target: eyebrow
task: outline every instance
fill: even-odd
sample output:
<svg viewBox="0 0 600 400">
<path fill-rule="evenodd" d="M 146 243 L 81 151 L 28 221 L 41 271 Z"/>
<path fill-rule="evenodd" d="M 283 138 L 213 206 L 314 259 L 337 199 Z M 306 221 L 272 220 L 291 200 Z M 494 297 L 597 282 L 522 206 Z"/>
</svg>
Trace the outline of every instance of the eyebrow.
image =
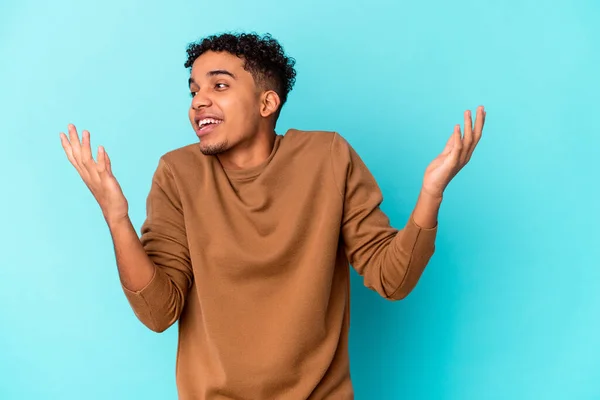
<svg viewBox="0 0 600 400">
<path fill-rule="evenodd" d="M 225 70 L 212 70 L 208 72 L 207 72 L 206 76 L 208 77 L 212 77 L 220 75 L 224 75 L 229 76 L 234 79 L 238 79 L 237 78 L 232 72 Z M 196 83 L 193 78 L 190 77 L 188 80 L 188 85 L 191 86 L 192 84 L 196 84 Z"/>
</svg>

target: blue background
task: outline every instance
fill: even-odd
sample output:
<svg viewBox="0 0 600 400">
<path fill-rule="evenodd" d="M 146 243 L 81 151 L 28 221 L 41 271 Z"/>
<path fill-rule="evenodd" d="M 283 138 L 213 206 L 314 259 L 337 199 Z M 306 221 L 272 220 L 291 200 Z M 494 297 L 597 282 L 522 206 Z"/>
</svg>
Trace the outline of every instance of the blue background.
<svg viewBox="0 0 600 400">
<path fill-rule="evenodd" d="M 414 204 L 426 165 L 438 154 L 464 110 L 484 104 L 489 112 L 484 136 L 471 162 L 450 185 L 441 211 L 437 252 L 415 290 L 404 302 L 389 303 L 363 287 L 357 273 L 352 275 L 351 370 L 358 399 L 600 399 L 600 275 L 598 157 L 600 4 L 594 1 L 383 1 L 241 1 L 197 2 L 176 0 L 155 4 L 138 0 L 68 1 L 3 0 L 0 7 L 0 169 L 1 173 L 0 220 L 0 399 L 175 399 L 176 328 L 157 335 L 139 324 L 120 289 L 109 233 L 96 203 L 62 152 L 58 135 L 71 122 L 92 132 L 92 145 L 104 144 L 112 158 L 114 171 L 128 198 L 135 227 L 142 225 L 151 176 L 161 153 L 197 140 L 187 120 L 188 97 L 185 45 L 205 35 L 236 29 L 272 33 L 297 61 L 298 79 L 278 126 L 280 134 L 288 128 L 337 130 L 352 143 L 379 181 L 385 196 L 384 207 L 395 225 L 403 225 Z"/>
</svg>

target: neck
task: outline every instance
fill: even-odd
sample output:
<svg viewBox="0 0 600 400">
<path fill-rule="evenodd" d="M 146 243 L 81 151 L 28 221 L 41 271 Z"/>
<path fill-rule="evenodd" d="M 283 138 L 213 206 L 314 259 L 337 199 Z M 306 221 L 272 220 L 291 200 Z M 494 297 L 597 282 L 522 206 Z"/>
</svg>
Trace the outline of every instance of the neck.
<svg viewBox="0 0 600 400">
<path fill-rule="evenodd" d="M 226 152 L 218 155 L 219 160 L 225 169 L 236 170 L 246 169 L 256 167 L 265 161 L 271 153 L 276 139 L 276 133 L 273 128 L 269 128 L 260 130 L 248 140 L 240 143 L 233 148 Z"/>
</svg>

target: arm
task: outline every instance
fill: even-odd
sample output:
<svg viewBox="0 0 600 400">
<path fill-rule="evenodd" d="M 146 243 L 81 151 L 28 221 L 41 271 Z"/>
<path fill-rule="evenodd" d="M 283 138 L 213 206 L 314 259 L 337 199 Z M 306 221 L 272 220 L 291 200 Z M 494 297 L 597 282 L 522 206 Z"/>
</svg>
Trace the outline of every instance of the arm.
<svg viewBox="0 0 600 400">
<path fill-rule="evenodd" d="M 152 279 L 155 273 L 155 265 L 146 253 L 134 228 L 129 218 L 125 218 L 108 224 L 113 243 L 119 275 L 122 285 L 132 291 L 139 291 L 148 285 Z"/>
<path fill-rule="evenodd" d="M 381 191 L 372 175 L 354 149 L 340 136 L 336 134 L 332 144 L 332 155 L 334 175 L 344 202 L 341 235 L 348 260 L 355 270 L 363 277 L 365 286 L 377 292 L 386 299 L 397 300 L 406 297 L 415 286 L 434 251 L 434 243 L 438 227 L 432 221 L 436 219 L 438 205 L 424 196 L 419 200 L 417 207 L 410 217 L 403 229 L 399 230 L 392 227 L 388 218 L 380 208 L 383 199 Z"/>
<path fill-rule="evenodd" d="M 187 294 L 193 282 L 193 276 L 184 222 L 183 212 L 175 182 L 168 165 L 161 159 L 152 181 L 150 192 L 147 198 L 147 216 L 141 230 L 141 238 L 137 241 L 137 236 L 129 222 L 110 229 L 113 235 L 117 260 L 124 292 L 137 317 L 150 329 L 157 332 L 164 331 L 177 321 L 183 309 Z"/>
<path fill-rule="evenodd" d="M 438 216 L 442 200 L 442 198 L 431 195 L 422 190 L 419 194 L 415 207 L 412 213 L 414 222 L 419 226 L 426 229 L 432 229 L 437 227 Z"/>
<path fill-rule="evenodd" d="M 99 205 L 112 236 L 119 274 L 124 291 L 135 313 L 142 322 L 151 329 L 158 332 L 164 331 L 178 319 L 184 304 L 186 294 L 192 282 L 192 272 L 183 220 L 182 210 L 173 178 L 165 162 L 161 160 L 154 176 L 148 202 L 148 212 L 147 219 L 142 229 L 142 237 L 140 241 L 132 225 L 128 215 L 128 203 L 112 171 L 110 159 L 102 146 L 98 148 L 97 161 L 92 158 L 89 132 L 84 130 L 81 143 L 75 126 L 69 123 L 68 136 L 64 133 L 60 134 L 61 143 L 69 161 L 73 165 Z"/>
<path fill-rule="evenodd" d="M 406 297 L 415 286 L 434 252 L 438 213 L 446 187 L 461 169 L 469 162 L 473 152 L 481 137 L 486 115 L 484 109 L 481 105 L 477 110 L 477 116 L 473 127 L 470 110 L 464 113 L 465 128 L 464 137 L 461 137 L 460 126 L 456 126 L 444 149 L 427 168 L 418 199 L 409 219 L 403 229 L 397 230 L 391 227 L 388 219 L 379 208 L 383 198 L 380 190 L 373 177 L 358 155 L 345 140 L 336 135 L 332 144 L 332 156 L 335 178 L 344 200 L 344 210 L 342 224 L 342 236 L 349 261 L 364 279 L 366 285 L 388 299 L 397 300 Z"/>
</svg>

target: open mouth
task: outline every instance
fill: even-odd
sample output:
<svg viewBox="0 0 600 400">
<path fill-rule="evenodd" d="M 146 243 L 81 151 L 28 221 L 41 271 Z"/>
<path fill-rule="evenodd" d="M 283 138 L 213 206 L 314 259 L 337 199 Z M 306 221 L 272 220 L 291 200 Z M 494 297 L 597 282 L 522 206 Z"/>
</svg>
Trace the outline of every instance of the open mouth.
<svg viewBox="0 0 600 400">
<path fill-rule="evenodd" d="M 202 133 L 210 130 L 223 122 L 224 121 L 219 119 L 213 118 L 205 118 L 198 121 L 198 132 Z"/>
</svg>

